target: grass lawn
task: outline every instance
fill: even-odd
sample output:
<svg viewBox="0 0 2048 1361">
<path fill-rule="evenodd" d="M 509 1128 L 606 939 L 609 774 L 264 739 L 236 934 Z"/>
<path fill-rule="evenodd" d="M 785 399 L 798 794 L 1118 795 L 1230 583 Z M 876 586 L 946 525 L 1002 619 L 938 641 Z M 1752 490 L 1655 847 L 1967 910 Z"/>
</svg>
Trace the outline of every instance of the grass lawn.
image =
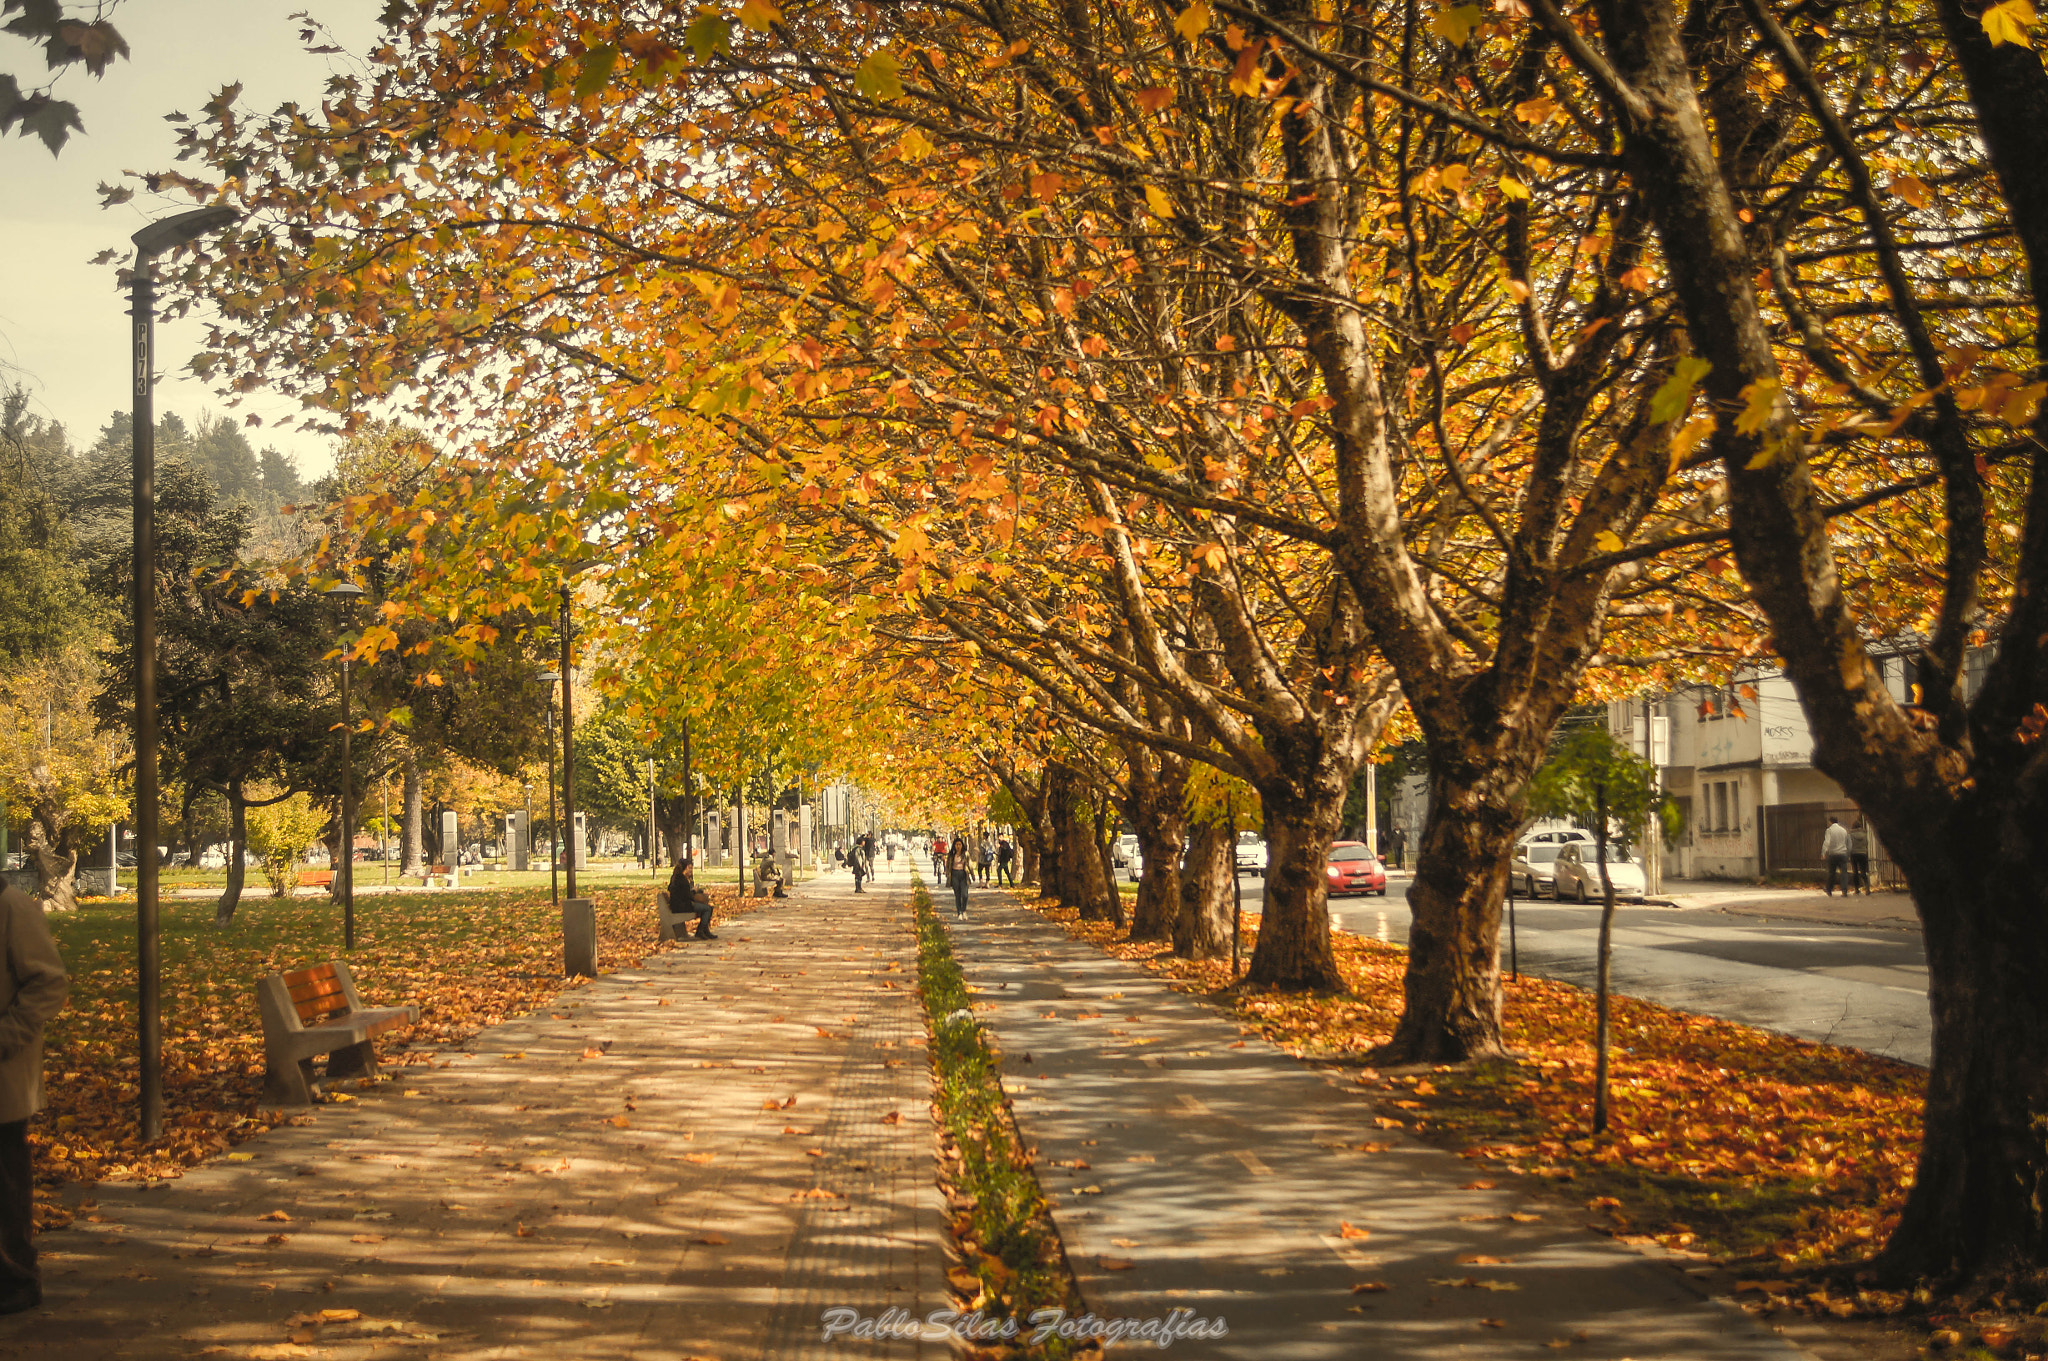
<svg viewBox="0 0 2048 1361">
<path fill-rule="evenodd" d="M 72 980 L 70 998 L 46 1033 L 46 1111 L 30 1128 L 43 1182 L 167 1176 L 291 1116 L 259 1109 L 263 1067 L 262 1032 L 253 983 L 262 973 L 298 968 L 342 955 L 342 909 L 323 897 L 278 900 L 261 893 L 245 897 L 230 927 L 216 928 L 211 899 L 171 899 L 162 903 L 162 977 L 166 1126 L 164 1137 L 145 1146 L 136 1133 L 135 923 L 132 900 L 92 904 L 48 919 Z M 562 990 L 559 919 L 543 878 L 537 887 L 479 892 L 420 891 L 361 896 L 356 904 L 357 945 L 347 958 L 367 1005 L 418 1002 L 422 1023 L 378 1041 L 386 1060 L 417 1064 L 493 1022 L 539 1008 Z M 671 947 L 656 944 L 651 885 L 604 887 L 592 887 L 598 917 L 600 970 L 609 972 Z M 737 905 L 731 890 L 713 891 L 723 920 Z"/>
</svg>

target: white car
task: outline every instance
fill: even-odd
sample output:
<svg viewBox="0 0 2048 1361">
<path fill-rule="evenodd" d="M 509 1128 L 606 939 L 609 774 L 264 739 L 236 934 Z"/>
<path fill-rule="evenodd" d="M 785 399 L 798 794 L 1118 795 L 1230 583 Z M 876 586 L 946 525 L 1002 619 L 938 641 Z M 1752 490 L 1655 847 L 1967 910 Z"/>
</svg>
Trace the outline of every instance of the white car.
<svg viewBox="0 0 2048 1361">
<path fill-rule="evenodd" d="M 1235 853 L 1235 869 L 1240 874 L 1247 872 L 1263 877 L 1268 867 L 1268 849 L 1264 839 L 1255 832 L 1239 832 Z"/>
<path fill-rule="evenodd" d="M 1532 845 L 1538 845 L 1582 843 L 1590 845 L 1595 843 L 1595 838 L 1591 832 L 1580 829 L 1573 828 L 1560 830 L 1553 829 L 1530 834 L 1522 838 L 1518 844 L 1518 849 Z"/>
<path fill-rule="evenodd" d="M 1557 844 L 1525 843 L 1517 848 L 1511 871 L 1512 887 L 1524 897 L 1533 899 L 1554 888 L 1553 877 L 1554 864 L 1565 847 Z"/>
<path fill-rule="evenodd" d="M 1113 855 L 1116 865 L 1127 865 L 1138 859 L 1140 852 L 1139 840 L 1135 834 L 1124 834 L 1119 836 L 1114 844 Z"/>
<path fill-rule="evenodd" d="M 1553 865 L 1553 897 L 1560 901 L 1570 897 L 1581 903 L 1590 903 L 1605 898 L 1597 847 L 1571 842 L 1562 847 Z M 1646 878 L 1641 866 L 1632 860 L 1625 846 L 1610 844 L 1607 849 L 1606 875 L 1612 882 L 1616 899 L 1640 902 L 1647 896 Z"/>
</svg>

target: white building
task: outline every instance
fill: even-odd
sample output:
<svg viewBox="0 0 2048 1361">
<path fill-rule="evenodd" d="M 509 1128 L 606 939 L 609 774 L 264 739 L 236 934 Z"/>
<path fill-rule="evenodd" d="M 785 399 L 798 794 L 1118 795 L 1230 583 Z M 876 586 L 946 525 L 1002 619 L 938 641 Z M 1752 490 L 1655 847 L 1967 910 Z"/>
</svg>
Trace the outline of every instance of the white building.
<svg viewBox="0 0 2048 1361">
<path fill-rule="evenodd" d="M 1830 815 L 1848 824 L 1859 812 L 1836 783 L 1812 766 L 1813 742 L 1806 715 L 1789 679 L 1773 669 L 1741 672 L 1727 685 L 1686 687 L 1674 693 L 1608 705 L 1609 731 L 1641 753 L 1646 715 L 1656 740 L 1659 776 L 1685 812 L 1686 830 L 1664 866 L 1666 874 L 1696 878 L 1756 879 L 1776 875 L 1810 875 L 1825 869 L 1819 845 Z M 1880 661 L 1889 692 L 1902 703 L 1912 698 L 1911 657 L 1896 654 Z M 1990 649 L 1974 649 L 1966 662 L 1965 693 L 1975 697 Z M 1873 841 L 1873 877 L 1891 878 L 1888 855 Z M 1660 716 L 1668 725 L 1668 740 L 1656 730 Z"/>
</svg>

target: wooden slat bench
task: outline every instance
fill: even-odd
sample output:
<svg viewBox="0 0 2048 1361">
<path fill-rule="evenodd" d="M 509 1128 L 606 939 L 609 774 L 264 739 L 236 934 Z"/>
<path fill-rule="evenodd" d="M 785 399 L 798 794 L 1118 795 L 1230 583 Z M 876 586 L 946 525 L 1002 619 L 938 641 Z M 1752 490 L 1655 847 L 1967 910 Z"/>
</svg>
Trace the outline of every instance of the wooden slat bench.
<svg viewBox="0 0 2048 1361">
<path fill-rule="evenodd" d="M 298 879 L 299 887 L 330 888 L 335 880 L 335 872 L 331 870 L 303 871 Z"/>
<path fill-rule="evenodd" d="M 452 888 L 457 887 L 458 881 L 456 873 L 447 864 L 436 864 L 429 867 L 429 871 L 423 878 L 423 887 L 443 887 Z M 437 880 L 443 881 L 437 885 Z"/>
<path fill-rule="evenodd" d="M 384 1008 L 364 1008 L 346 963 L 330 960 L 309 969 L 263 976 L 257 986 L 265 1037 L 266 1075 L 264 1101 L 271 1105 L 310 1104 L 314 1089 L 313 1058 L 327 1055 L 326 1079 L 369 1076 L 377 1069 L 372 1040 L 376 1035 L 419 1021 L 421 1012 L 416 1004 Z"/>
</svg>

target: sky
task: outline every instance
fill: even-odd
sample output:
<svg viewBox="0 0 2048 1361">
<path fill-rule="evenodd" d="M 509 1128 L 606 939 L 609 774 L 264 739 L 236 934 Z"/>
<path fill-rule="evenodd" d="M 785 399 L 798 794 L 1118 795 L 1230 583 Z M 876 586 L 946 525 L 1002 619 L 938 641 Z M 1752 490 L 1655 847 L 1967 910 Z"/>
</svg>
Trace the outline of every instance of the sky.
<svg viewBox="0 0 2048 1361">
<path fill-rule="evenodd" d="M 126 204 L 102 210 L 98 183 L 123 183 L 123 172 L 172 168 L 176 132 L 163 116 L 175 110 L 190 114 L 227 84 L 242 82 L 241 107 L 263 113 L 290 99 L 316 107 L 328 76 L 347 65 L 346 56 L 310 56 L 301 46 L 292 13 L 309 12 L 350 53 L 365 50 L 374 36 L 382 0 L 122 0 L 110 15 L 132 51 L 96 81 L 79 66 L 69 67 L 52 92 L 79 105 L 84 126 L 54 158 L 39 140 L 10 134 L 0 141 L 0 381 L 28 383 L 39 415 L 64 423 L 76 447 L 88 445 L 113 411 L 128 406 L 126 301 L 115 280 L 116 265 L 92 266 L 88 259 L 108 247 L 130 250 L 129 236 L 149 219 L 196 206 L 189 198 L 159 199 L 129 180 L 137 196 Z M 275 393 L 249 393 L 235 409 L 184 370 L 203 337 L 204 323 L 197 317 L 157 326 L 157 411 L 175 411 L 191 423 L 202 410 L 263 417 L 263 425 L 245 429 L 255 447 L 274 446 L 296 459 L 302 475 L 318 475 L 333 466 L 325 437 L 283 428 L 300 412 L 296 401 Z M 15 37 L 0 34 L 0 68 L 28 87 L 46 78 L 41 50 Z"/>
</svg>

